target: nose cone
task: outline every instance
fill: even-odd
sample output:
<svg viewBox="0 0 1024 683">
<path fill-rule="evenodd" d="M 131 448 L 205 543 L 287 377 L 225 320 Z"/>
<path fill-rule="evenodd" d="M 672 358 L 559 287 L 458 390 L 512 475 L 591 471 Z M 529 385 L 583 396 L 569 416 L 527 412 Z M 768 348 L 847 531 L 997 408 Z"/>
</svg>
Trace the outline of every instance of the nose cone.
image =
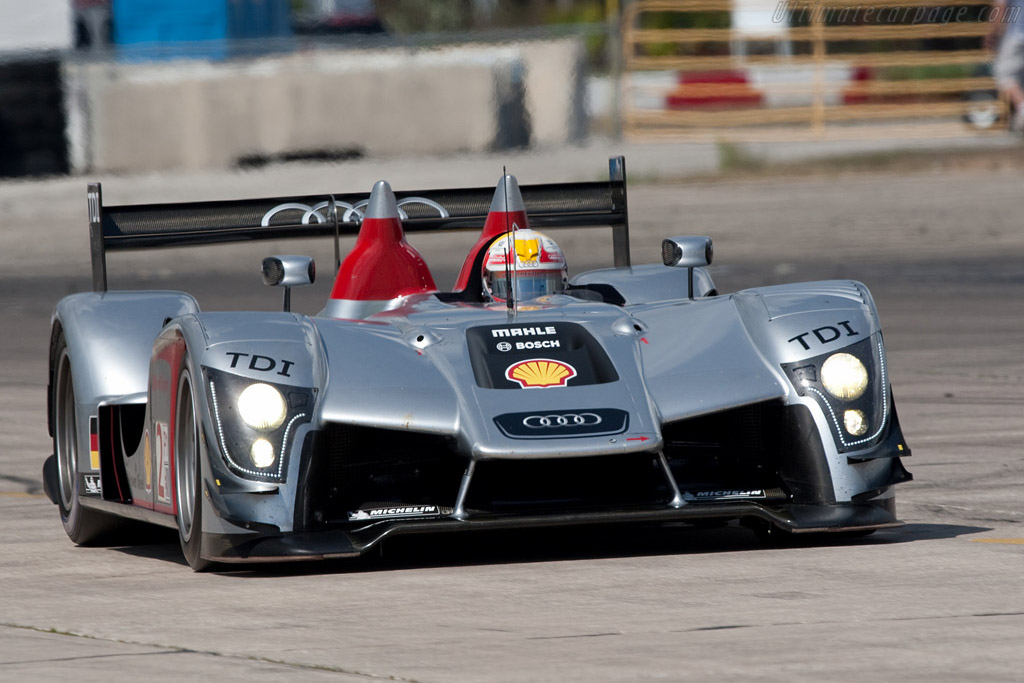
<svg viewBox="0 0 1024 683">
<path fill-rule="evenodd" d="M 513 175 L 507 174 L 498 182 L 492 201 L 490 208 L 490 212 L 502 212 L 525 211 L 525 208 L 517 180 Z"/>
<path fill-rule="evenodd" d="M 384 180 L 380 180 L 373 186 L 364 217 L 370 219 L 399 219 L 397 202 L 395 196 L 389 183 Z M 518 187 L 516 191 L 518 194 Z"/>
</svg>

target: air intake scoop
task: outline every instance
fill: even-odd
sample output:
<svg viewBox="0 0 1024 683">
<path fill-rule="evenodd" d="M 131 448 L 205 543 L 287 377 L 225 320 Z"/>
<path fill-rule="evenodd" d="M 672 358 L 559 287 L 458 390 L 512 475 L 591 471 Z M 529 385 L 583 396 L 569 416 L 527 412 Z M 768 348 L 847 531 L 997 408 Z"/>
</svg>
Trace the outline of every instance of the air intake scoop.
<svg viewBox="0 0 1024 683">
<path fill-rule="evenodd" d="M 382 180 L 374 185 L 355 246 L 341 264 L 331 294 L 331 300 L 364 301 L 388 301 L 406 295 L 436 291 L 436 287 L 428 267 L 422 257 L 405 239 L 394 194 L 389 184 Z"/>
<path fill-rule="evenodd" d="M 464 291 L 469 284 L 474 268 L 480 268 L 477 257 L 495 238 L 510 230 L 530 229 L 523 199 L 516 178 L 508 173 L 498 182 L 485 223 L 477 242 L 470 251 L 465 261 L 455 284 L 454 291 Z"/>
</svg>

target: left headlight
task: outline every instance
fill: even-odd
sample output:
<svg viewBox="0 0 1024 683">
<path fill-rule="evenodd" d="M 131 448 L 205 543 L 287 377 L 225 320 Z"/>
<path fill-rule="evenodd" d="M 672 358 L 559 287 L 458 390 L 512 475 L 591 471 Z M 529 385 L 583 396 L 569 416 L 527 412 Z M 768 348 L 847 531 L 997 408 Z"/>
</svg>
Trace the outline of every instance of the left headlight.
<svg viewBox="0 0 1024 683">
<path fill-rule="evenodd" d="M 211 368 L 204 367 L 216 436 L 224 461 L 233 473 L 249 479 L 282 483 L 286 478 L 288 453 L 298 427 L 310 421 L 313 407 L 313 393 L 311 389 L 258 381 Z"/>
<path fill-rule="evenodd" d="M 824 411 L 839 452 L 855 451 L 871 447 L 885 434 L 889 415 L 889 394 L 883 346 L 880 333 L 869 338 L 834 352 L 792 363 L 782 364 L 798 395 L 813 397 Z"/>
<path fill-rule="evenodd" d="M 257 430 L 275 429 L 283 423 L 287 412 L 284 398 L 281 392 L 269 384 L 263 383 L 255 383 L 244 389 L 238 397 L 237 404 L 239 414 L 243 421 L 250 427 Z"/>
</svg>

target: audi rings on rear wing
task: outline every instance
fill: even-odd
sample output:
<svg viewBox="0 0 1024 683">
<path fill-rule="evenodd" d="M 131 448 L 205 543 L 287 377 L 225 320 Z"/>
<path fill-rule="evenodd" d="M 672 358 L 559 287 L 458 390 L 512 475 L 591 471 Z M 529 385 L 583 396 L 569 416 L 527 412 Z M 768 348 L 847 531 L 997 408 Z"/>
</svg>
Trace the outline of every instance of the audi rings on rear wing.
<svg viewBox="0 0 1024 683">
<path fill-rule="evenodd" d="M 94 291 L 107 290 L 106 251 L 174 247 L 244 241 L 358 234 L 367 193 L 328 194 L 221 201 L 103 206 L 101 184 L 90 183 L 87 191 Z M 531 224 L 537 228 L 612 228 L 614 265 L 620 268 L 630 266 L 625 164 L 623 156 L 610 159 L 608 181 L 527 185 L 519 186 Z M 484 187 L 395 192 L 405 232 L 480 230 L 486 220 L 494 192 L 493 186 Z M 330 205 L 333 200 L 339 215 L 336 223 Z"/>
<path fill-rule="evenodd" d="M 290 202 L 284 203 L 274 207 L 265 214 L 261 220 L 261 226 L 266 227 L 271 225 L 271 220 L 279 213 L 290 210 L 302 211 L 301 225 L 309 225 L 311 220 L 317 223 L 327 223 L 329 219 L 327 215 L 321 212 L 330 207 L 331 203 L 328 199 L 311 206 L 302 203 Z M 436 209 L 440 218 L 450 218 L 446 209 L 435 201 L 421 197 L 407 197 L 397 202 L 399 218 L 404 221 L 410 217 L 402 207 L 409 204 L 421 204 Z M 340 219 L 340 222 L 349 222 L 362 219 L 364 215 L 364 210 L 370 200 L 365 199 L 353 205 L 339 200 L 335 205 L 346 210 Z"/>
</svg>

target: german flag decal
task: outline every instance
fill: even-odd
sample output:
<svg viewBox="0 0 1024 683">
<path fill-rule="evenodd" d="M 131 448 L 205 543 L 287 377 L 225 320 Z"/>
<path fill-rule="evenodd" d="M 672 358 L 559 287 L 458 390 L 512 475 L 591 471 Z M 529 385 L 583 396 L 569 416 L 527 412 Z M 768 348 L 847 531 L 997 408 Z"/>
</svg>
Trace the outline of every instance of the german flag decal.
<svg viewBox="0 0 1024 683">
<path fill-rule="evenodd" d="M 100 459 L 98 437 L 98 417 L 92 416 L 89 423 L 90 439 L 90 464 L 92 470 L 100 470 Z"/>
</svg>

